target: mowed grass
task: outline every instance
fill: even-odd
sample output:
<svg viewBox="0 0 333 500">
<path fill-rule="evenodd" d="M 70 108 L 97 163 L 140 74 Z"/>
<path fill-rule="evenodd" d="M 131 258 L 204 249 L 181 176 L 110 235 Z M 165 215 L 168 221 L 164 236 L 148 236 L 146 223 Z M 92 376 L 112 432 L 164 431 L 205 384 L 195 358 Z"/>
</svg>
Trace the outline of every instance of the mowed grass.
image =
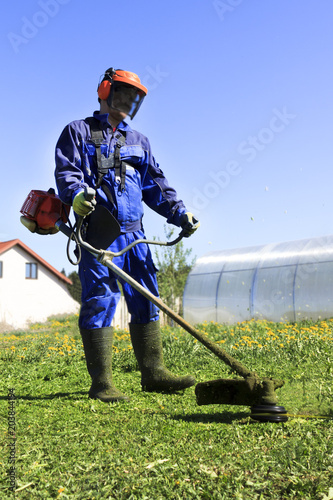
<svg viewBox="0 0 333 500">
<path fill-rule="evenodd" d="M 290 416 L 286 423 L 258 422 L 250 418 L 250 408 L 245 406 L 197 405 L 193 387 L 181 393 L 171 395 L 141 392 L 140 376 L 127 331 L 116 331 L 113 362 L 115 383 L 132 401 L 107 404 L 87 398 L 90 381 L 86 368 L 76 316 L 34 325 L 27 331 L 0 335 L 1 411 L 1 475 L 0 498 L 10 498 L 14 496 L 9 489 L 8 464 L 10 437 L 8 433 L 8 389 L 15 389 L 16 455 L 16 498 L 29 499 L 242 499 L 292 499 L 327 500 L 333 497 L 333 320 L 314 323 L 286 324 L 252 321 L 231 326 L 207 322 L 198 328 L 257 374 L 285 380 L 285 386 L 277 391 L 280 405 L 285 406 Z M 167 366 L 179 374 L 193 373 L 198 382 L 235 376 L 226 365 L 180 328 L 164 327 L 163 331 L 164 353 Z"/>
</svg>

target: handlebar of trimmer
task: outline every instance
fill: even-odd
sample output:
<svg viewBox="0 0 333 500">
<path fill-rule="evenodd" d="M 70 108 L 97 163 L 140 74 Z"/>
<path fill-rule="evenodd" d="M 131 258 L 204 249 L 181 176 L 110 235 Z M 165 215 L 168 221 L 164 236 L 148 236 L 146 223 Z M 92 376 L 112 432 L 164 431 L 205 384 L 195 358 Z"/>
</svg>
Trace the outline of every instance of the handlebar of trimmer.
<svg viewBox="0 0 333 500">
<path fill-rule="evenodd" d="M 128 245 L 121 250 L 117 252 L 107 251 L 108 257 L 117 257 L 122 255 L 135 246 L 142 243 L 149 244 L 164 246 L 171 246 L 177 244 L 184 236 L 184 231 L 183 229 L 176 239 L 168 242 L 161 242 L 156 240 L 140 239 L 137 240 Z M 81 231 L 81 227 L 84 219 L 84 217 L 80 217 L 77 223 L 76 236 L 77 236 L 78 244 L 87 250 L 97 255 L 101 253 L 101 252 L 105 253 L 105 250 L 98 250 L 82 239 Z"/>
</svg>

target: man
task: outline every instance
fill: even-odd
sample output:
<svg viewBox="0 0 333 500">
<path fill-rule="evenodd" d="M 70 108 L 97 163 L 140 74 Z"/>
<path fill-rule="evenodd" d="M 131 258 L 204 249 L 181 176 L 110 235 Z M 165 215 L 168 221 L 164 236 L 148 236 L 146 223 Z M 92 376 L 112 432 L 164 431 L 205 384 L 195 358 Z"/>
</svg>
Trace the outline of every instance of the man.
<svg viewBox="0 0 333 500">
<path fill-rule="evenodd" d="M 166 218 L 167 222 L 187 229 L 187 237 L 196 230 L 199 224 L 178 198 L 174 189 L 170 187 L 164 175 L 153 157 L 148 139 L 130 127 L 124 120 L 128 116 L 133 119 L 148 92 L 137 75 L 126 71 L 109 68 L 105 73 L 97 89 L 100 108 L 92 117 L 72 122 L 64 128 L 56 146 L 56 165 L 55 176 L 60 198 L 65 203 L 73 206 L 74 212 L 80 216 L 90 216 L 96 203 L 107 207 L 120 224 L 121 234 L 108 249 L 117 252 L 132 242 L 145 237 L 142 225 L 143 209 L 142 200 L 151 208 Z M 108 268 L 99 263 L 90 253 L 82 249 L 82 256 L 79 266 L 79 274 L 82 287 L 82 304 L 79 319 L 79 325 L 84 347 L 88 371 L 92 379 L 89 396 L 107 402 L 129 399 L 113 385 L 111 367 L 113 332 L 111 324 L 120 295 L 117 279 Z M 131 340 L 141 373 L 142 389 L 148 391 L 177 391 L 191 386 L 196 382 L 192 376 L 177 377 L 166 369 L 163 362 L 161 335 L 159 325 L 159 313 L 158 308 L 126 283 L 122 282 L 124 296 L 131 316 L 130 331 Z M 120 257 L 115 257 L 113 262 L 158 297 L 156 271 L 148 245 L 139 244 Z M 94 188 L 96 192 L 95 200 L 89 201 L 85 196 L 86 187 Z"/>
</svg>

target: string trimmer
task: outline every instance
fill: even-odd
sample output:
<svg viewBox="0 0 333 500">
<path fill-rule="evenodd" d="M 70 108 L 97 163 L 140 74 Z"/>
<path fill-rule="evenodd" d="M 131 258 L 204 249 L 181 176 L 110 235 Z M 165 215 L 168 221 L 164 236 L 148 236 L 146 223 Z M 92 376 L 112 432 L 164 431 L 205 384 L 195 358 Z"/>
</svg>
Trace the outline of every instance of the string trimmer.
<svg viewBox="0 0 333 500">
<path fill-rule="evenodd" d="M 51 233 L 58 230 L 64 233 L 70 240 L 75 240 L 79 249 L 83 248 L 95 256 L 97 260 L 107 267 L 116 275 L 121 278 L 154 304 L 167 315 L 232 369 L 241 378 L 233 379 L 220 379 L 199 383 L 195 387 L 196 400 L 199 405 L 216 404 L 241 405 L 251 406 L 251 417 L 256 420 L 281 422 L 287 420 L 286 411 L 283 406 L 278 406 L 275 390 L 283 386 L 285 381 L 268 378 L 261 378 L 196 329 L 166 305 L 160 298 L 155 296 L 112 262 L 114 258 L 122 255 L 130 249 L 139 244 L 170 246 L 179 242 L 184 237 L 184 229 L 174 241 L 162 242 L 154 240 L 139 239 L 118 252 L 114 252 L 106 250 L 110 245 L 121 233 L 120 227 L 117 221 L 107 209 L 101 205 L 97 205 L 94 211 L 90 214 L 88 227 L 83 238 L 81 229 L 85 218 L 80 216 L 73 227 L 69 220 L 69 211 L 70 207 L 64 206 L 52 189 L 47 192 L 34 190 L 30 192 L 21 209 L 22 216 L 21 220 L 24 225 L 40 234 Z M 92 199 L 96 193 L 93 189 L 89 188 L 85 192 L 86 200 Z"/>
</svg>

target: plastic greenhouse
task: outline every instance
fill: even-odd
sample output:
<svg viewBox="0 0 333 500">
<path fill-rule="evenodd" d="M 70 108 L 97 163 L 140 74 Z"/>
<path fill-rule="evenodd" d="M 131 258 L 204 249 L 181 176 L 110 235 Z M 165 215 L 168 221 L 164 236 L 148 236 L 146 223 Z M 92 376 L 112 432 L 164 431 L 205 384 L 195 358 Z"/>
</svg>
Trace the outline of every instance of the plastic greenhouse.
<svg viewBox="0 0 333 500">
<path fill-rule="evenodd" d="M 323 237 L 231 250 L 211 252 L 198 259 L 187 280 L 183 296 L 184 318 L 193 325 L 205 321 L 213 321 L 230 324 L 252 319 L 262 319 L 278 322 L 282 321 L 294 322 L 307 319 L 317 320 L 333 317 L 333 235 Z"/>
</svg>

